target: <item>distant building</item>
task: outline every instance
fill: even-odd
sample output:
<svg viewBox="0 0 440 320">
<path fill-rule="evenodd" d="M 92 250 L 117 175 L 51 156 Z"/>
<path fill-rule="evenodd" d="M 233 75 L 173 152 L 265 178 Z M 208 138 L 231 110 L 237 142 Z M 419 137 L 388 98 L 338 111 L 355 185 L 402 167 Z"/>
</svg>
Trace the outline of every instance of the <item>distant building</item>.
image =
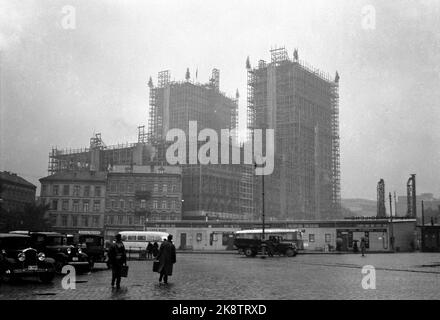
<svg viewBox="0 0 440 320">
<path fill-rule="evenodd" d="M 119 231 L 124 230 L 142 230 L 152 221 L 161 220 L 180 221 L 182 217 L 182 176 L 180 167 L 176 166 L 152 166 L 135 166 L 131 167 L 121 166 L 115 166 L 108 172 L 107 179 L 105 214 L 106 216 L 105 225 L 106 235 L 111 237 Z"/>
<path fill-rule="evenodd" d="M 26 206 L 35 203 L 36 186 L 16 174 L 6 171 L 0 172 L 0 207 L 5 210 L 13 212 L 14 211 L 23 211 Z"/>
<path fill-rule="evenodd" d="M 59 172 L 49 176 L 40 179 L 41 185 L 41 203 L 49 206 L 48 214 L 53 228 L 56 231 L 68 233 L 74 233 L 80 230 L 86 230 L 103 231 L 104 223 L 105 196 L 106 192 L 107 172 L 83 171 L 75 171 L 73 172 Z"/>
<path fill-rule="evenodd" d="M 424 204 L 425 213 L 429 208 L 435 211 L 440 210 L 440 199 L 435 197 L 432 193 L 422 193 L 416 197 L 417 216 L 417 220 L 420 222 L 422 218 L 422 200 Z M 396 213 L 397 216 L 407 216 L 407 207 L 408 203 L 407 200 L 407 196 L 397 196 Z M 431 222 L 425 220 L 425 225 Z"/>
</svg>

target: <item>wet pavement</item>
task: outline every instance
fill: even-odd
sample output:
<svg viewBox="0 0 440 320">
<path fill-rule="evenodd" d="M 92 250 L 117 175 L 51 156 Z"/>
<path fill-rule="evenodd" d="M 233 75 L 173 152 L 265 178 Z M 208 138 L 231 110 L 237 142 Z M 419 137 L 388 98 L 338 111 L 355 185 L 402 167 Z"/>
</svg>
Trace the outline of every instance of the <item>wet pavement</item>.
<svg viewBox="0 0 440 320">
<path fill-rule="evenodd" d="M 62 277 L 58 275 L 52 284 L 43 284 L 34 280 L 25 280 L 12 284 L 0 284 L 0 299 L 66 299 L 70 300 L 127 299 L 228 299 L 413 299 L 440 299 L 440 254 L 415 253 L 383 254 L 370 254 L 365 257 L 351 254 L 335 255 L 299 255 L 292 258 L 283 257 L 265 258 L 249 258 L 236 254 L 186 254 L 177 254 L 177 263 L 174 267 L 174 275 L 170 277 L 168 285 L 158 284 L 158 274 L 152 272 L 152 261 L 129 261 L 129 277 L 122 280 L 122 287 L 119 291 L 110 287 L 111 270 L 107 270 L 104 264 L 97 264 L 91 274 L 76 275 L 76 289 L 63 290 L 61 283 Z M 367 265 L 375 266 L 376 274 L 376 289 L 362 289 L 362 267 Z"/>
</svg>

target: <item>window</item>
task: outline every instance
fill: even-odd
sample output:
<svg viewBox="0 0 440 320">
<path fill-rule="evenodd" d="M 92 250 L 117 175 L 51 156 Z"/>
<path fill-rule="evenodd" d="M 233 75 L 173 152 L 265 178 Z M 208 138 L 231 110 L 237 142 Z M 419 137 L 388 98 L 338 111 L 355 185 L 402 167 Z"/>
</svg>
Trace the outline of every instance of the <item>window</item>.
<svg viewBox="0 0 440 320">
<path fill-rule="evenodd" d="M 140 204 L 140 208 L 145 209 L 146 207 L 146 200 L 141 200 Z"/>
<path fill-rule="evenodd" d="M 158 192 L 158 185 L 159 184 L 155 183 L 153 189 L 154 192 Z"/>
<path fill-rule="evenodd" d="M 75 185 L 73 191 L 73 195 L 75 196 L 79 196 L 80 194 L 80 187 L 79 185 Z"/>
<path fill-rule="evenodd" d="M 63 194 L 64 196 L 68 196 L 70 192 L 70 185 L 64 185 L 63 188 Z"/>
<path fill-rule="evenodd" d="M 108 215 L 107 222 L 109 225 L 113 225 L 114 221 L 114 218 L 111 214 L 109 217 Z"/>
<path fill-rule="evenodd" d="M 111 200 L 111 207 L 112 209 L 116 209 L 117 208 L 117 204 L 115 200 Z"/>
<path fill-rule="evenodd" d="M 131 225 L 133 224 L 133 218 L 134 217 L 130 216 L 128 218 L 128 224 Z"/>
<path fill-rule="evenodd" d="M 125 193 L 125 188 L 126 190 L 125 185 L 125 183 L 120 183 L 119 188 L 119 192 L 121 193 Z"/>
<path fill-rule="evenodd" d="M 120 202 L 120 206 L 121 210 L 124 210 L 125 206 L 125 201 L 121 199 Z"/>
<path fill-rule="evenodd" d="M 95 186 L 95 196 L 97 197 L 101 197 L 101 187 L 99 186 Z"/>
<path fill-rule="evenodd" d="M 82 226 L 87 227 L 88 227 L 89 217 L 85 215 L 83 215 L 82 218 Z"/>
<path fill-rule="evenodd" d="M 51 214 L 50 217 L 50 222 L 52 226 L 56 226 L 57 224 L 57 215 L 55 214 Z"/>
<path fill-rule="evenodd" d="M 93 207 L 93 211 L 95 212 L 99 212 L 100 210 L 100 206 L 101 208 L 100 204 L 100 200 L 95 200 L 97 201 L 94 201 Z"/>
<path fill-rule="evenodd" d="M 129 207 L 130 209 L 134 209 L 134 201 L 133 200 L 129 200 Z"/>
<path fill-rule="evenodd" d="M 111 183 L 110 188 L 110 190 L 112 193 L 116 192 L 116 183 Z"/>
<path fill-rule="evenodd" d="M 64 228 L 65 226 L 66 228 L 68 220 L 68 216 L 66 215 L 62 215 L 61 224 Z"/>
<path fill-rule="evenodd" d="M 131 193 L 134 191 L 134 187 L 133 183 L 129 183 L 128 186 L 128 192 Z"/>
<path fill-rule="evenodd" d="M 198 242 L 202 241 L 202 233 L 197 233 L 196 238 L 196 239 Z"/>
<path fill-rule="evenodd" d="M 167 185 L 168 184 L 163 184 L 162 191 L 163 193 L 167 193 L 167 188 L 168 190 Z"/>
<path fill-rule="evenodd" d="M 171 201 L 171 209 L 175 210 L 176 208 L 176 201 L 172 200 L 174 201 Z"/>
<path fill-rule="evenodd" d="M 325 234 L 325 241 L 326 243 L 330 243 L 331 241 L 331 234 Z"/>
<path fill-rule="evenodd" d="M 54 199 L 53 201 L 52 199 L 52 205 L 51 209 L 54 210 L 58 210 L 58 199 Z"/>
<path fill-rule="evenodd" d="M 167 207 L 167 202 L 166 201 L 162 201 L 162 206 L 161 207 L 162 209 L 166 209 Z"/>
<path fill-rule="evenodd" d="M 73 200 L 73 204 L 72 209 L 73 212 L 79 212 L 79 200 Z"/>
<path fill-rule="evenodd" d="M 158 209 L 158 202 L 159 201 L 155 200 L 153 202 L 153 209 Z"/>
<path fill-rule="evenodd" d="M 77 226 L 78 222 L 77 216 L 75 215 L 74 214 L 71 218 L 72 222 L 72 226 L 75 227 Z"/>
<path fill-rule="evenodd" d="M 53 195 L 58 195 L 59 193 L 59 186 L 58 185 L 54 185 L 53 188 Z"/>
<path fill-rule="evenodd" d="M 45 184 L 41 186 L 43 187 L 42 188 L 41 195 L 46 195 L 47 189 L 47 185 Z"/>
<path fill-rule="evenodd" d="M 83 194 L 85 197 L 89 197 L 90 195 L 90 186 L 84 186 L 84 190 Z"/>
<path fill-rule="evenodd" d="M 138 225 L 140 222 L 139 216 L 134 216 L 134 224 Z"/>
<path fill-rule="evenodd" d="M 86 199 L 83 203 L 83 212 L 89 212 L 89 201 L 87 200 Z"/>
<path fill-rule="evenodd" d="M 62 200 L 62 210 L 66 211 L 69 210 L 69 200 Z"/>
<path fill-rule="evenodd" d="M 123 218 L 125 218 L 121 215 L 119 215 L 118 218 L 118 222 L 116 222 L 120 225 L 124 224 L 123 223 Z"/>
<path fill-rule="evenodd" d="M 94 216 L 93 219 L 93 225 L 94 227 L 98 227 L 99 225 L 100 217 L 98 216 Z"/>
<path fill-rule="evenodd" d="M 309 234 L 309 242 L 315 242 L 315 235 L 313 234 Z"/>
<path fill-rule="evenodd" d="M 147 189 L 146 188 L 146 184 L 142 184 L 141 187 L 141 191 L 146 191 Z"/>
<path fill-rule="evenodd" d="M 176 185 L 172 185 L 172 192 L 177 192 L 177 186 Z"/>
</svg>

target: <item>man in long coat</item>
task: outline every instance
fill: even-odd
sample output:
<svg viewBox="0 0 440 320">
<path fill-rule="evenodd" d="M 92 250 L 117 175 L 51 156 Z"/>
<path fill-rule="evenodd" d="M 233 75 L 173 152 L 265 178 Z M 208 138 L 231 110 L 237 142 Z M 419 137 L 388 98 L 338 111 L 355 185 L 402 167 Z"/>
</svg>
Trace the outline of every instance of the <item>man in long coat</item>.
<svg viewBox="0 0 440 320">
<path fill-rule="evenodd" d="M 162 282 L 162 278 L 165 284 L 169 283 L 168 282 L 168 276 L 172 276 L 173 265 L 176 261 L 176 249 L 172 242 L 172 235 L 169 235 L 167 241 L 165 241 L 161 244 L 157 258 L 159 261 L 159 266 L 158 271 L 160 274 L 159 282 Z"/>
</svg>

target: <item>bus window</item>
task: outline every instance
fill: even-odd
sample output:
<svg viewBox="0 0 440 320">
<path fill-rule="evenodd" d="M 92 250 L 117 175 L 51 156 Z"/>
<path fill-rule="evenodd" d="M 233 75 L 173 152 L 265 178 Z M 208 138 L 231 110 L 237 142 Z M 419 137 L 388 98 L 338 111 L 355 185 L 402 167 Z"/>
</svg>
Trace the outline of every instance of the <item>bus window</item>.
<svg viewBox="0 0 440 320">
<path fill-rule="evenodd" d="M 137 236 L 137 240 L 140 241 L 146 241 L 146 236 L 142 235 L 138 235 L 140 236 Z"/>
<path fill-rule="evenodd" d="M 130 235 L 127 237 L 127 241 L 136 241 L 136 236 L 134 235 Z"/>
</svg>

